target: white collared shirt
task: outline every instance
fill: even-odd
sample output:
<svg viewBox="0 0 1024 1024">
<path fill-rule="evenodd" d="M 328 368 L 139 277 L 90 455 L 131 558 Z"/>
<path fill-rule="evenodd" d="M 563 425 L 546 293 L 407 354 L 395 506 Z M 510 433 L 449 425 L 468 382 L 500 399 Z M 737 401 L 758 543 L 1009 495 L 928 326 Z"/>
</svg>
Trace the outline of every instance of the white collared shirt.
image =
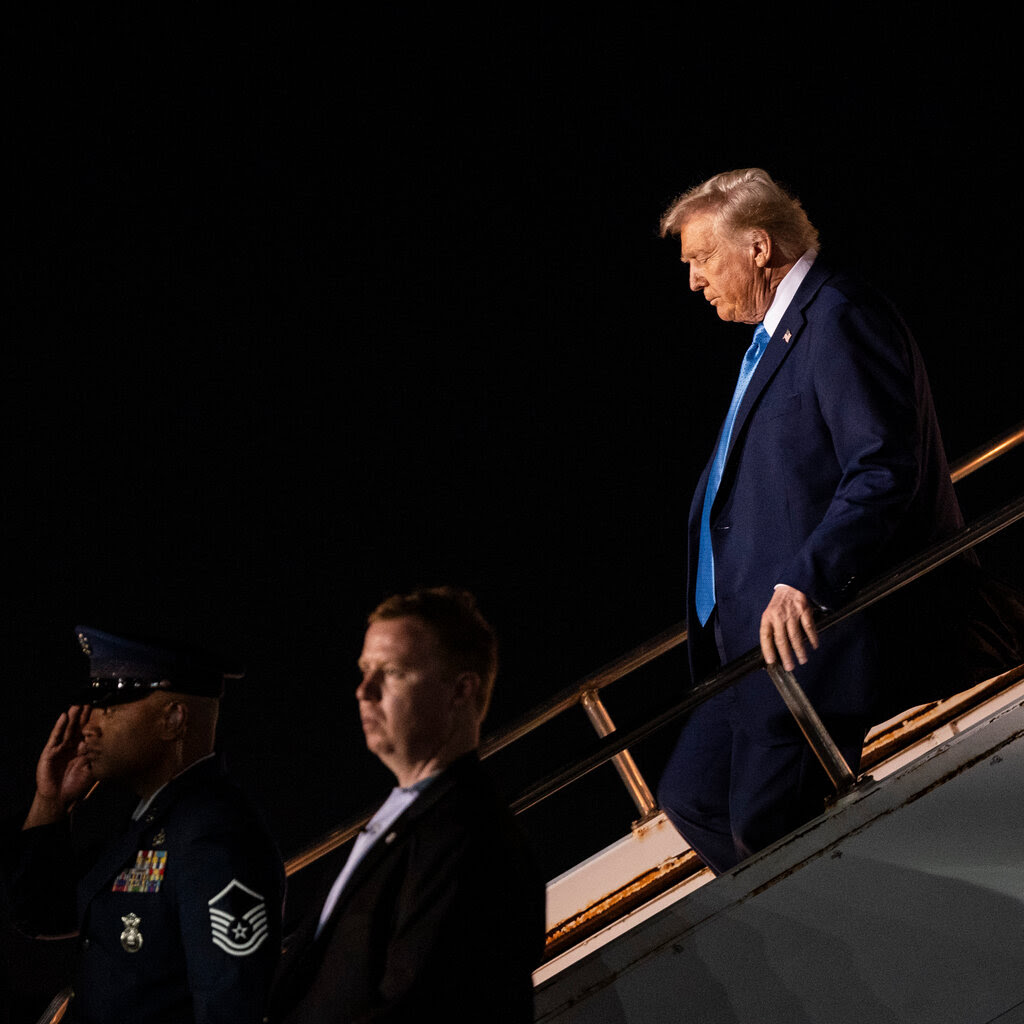
<svg viewBox="0 0 1024 1024">
<path fill-rule="evenodd" d="M 777 288 L 768 311 L 765 316 L 763 322 L 769 335 L 773 335 L 775 330 L 789 306 L 798 289 L 811 267 L 817 255 L 815 250 L 809 249 L 800 257 L 783 279 Z"/>
<path fill-rule="evenodd" d="M 346 883 L 358 864 L 380 836 L 387 832 L 400 815 L 413 803 L 423 790 L 436 776 L 430 776 L 407 788 L 395 787 L 381 806 L 357 836 L 346 862 L 333 884 L 322 909 L 316 931 L 317 937 L 330 916 Z"/>
</svg>

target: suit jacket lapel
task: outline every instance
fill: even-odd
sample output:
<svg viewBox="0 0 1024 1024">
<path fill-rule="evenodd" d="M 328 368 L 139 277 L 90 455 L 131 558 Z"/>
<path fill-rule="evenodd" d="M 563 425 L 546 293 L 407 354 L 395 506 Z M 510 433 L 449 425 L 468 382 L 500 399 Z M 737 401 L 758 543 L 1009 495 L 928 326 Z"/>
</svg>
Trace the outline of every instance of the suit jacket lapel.
<svg viewBox="0 0 1024 1024">
<path fill-rule="evenodd" d="M 768 345 L 759 361 L 739 407 L 733 426 L 726 458 L 726 466 L 754 406 L 761 394 L 780 366 L 797 344 L 806 322 L 805 310 L 831 272 L 821 263 L 819 257 L 811 267 L 782 317 Z"/>
<path fill-rule="evenodd" d="M 325 877 L 316 898 L 310 903 L 310 909 L 287 939 L 286 956 L 282 963 L 274 1000 L 282 1009 L 282 1017 L 304 997 L 311 980 L 326 954 L 343 911 L 369 875 L 402 845 L 402 840 L 414 823 L 436 803 L 455 784 L 451 768 L 431 784 L 368 849 L 349 877 L 319 935 L 316 932 L 323 907 L 338 874 Z"/>
<path fill-rule="evenodd" d="M 338 918 L 339 914 L 368 875 L 400 845 L 404 837 L 417 821 L 425 814 L 451 789 L 455 781 L 453 770 L 459 761 L 434 780 L 373 844 L 366 852 L 345 884 L 320 935 L 318 942 L 322 942 L 330 934 L 333 924 Z M 323 905 L 322 899 L 315 908 L 317 920 Z M 327 890 L 333 882 L 332 878 Z"/>
</svg>

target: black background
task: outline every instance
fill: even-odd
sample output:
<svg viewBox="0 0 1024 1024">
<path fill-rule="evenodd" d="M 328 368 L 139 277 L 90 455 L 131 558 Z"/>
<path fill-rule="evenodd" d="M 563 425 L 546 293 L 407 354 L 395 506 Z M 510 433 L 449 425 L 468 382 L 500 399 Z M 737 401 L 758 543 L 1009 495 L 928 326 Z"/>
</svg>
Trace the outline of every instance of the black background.
<svg viewBox="0 0 1024 1024">
<path fill-rule="evenodd" d="M 400 6 L 345 22 L 240 12 L 235 20 L 189 7 L 164 21 L 78 12 L 14 22 L 8 81 L 9 321 L 3 377 L 5 610 L 2 643 L 9 726 L 0 761 L 0 810 L 15 817 L 31 793 L 35 756 L 61 706 L 74 657 L 73 625 L 181 636 L 240 656 L 248 673 L 226 698 L 221 739 L 235 774 L 260 801 L 287 857 L 385 794 L 391 778 L 364 750 L 352 693 L 365 613 L 390 592 L 449 581 L 472 588 L 502 638 L 502 669 L 488 732 L 508 724 L 569 683 L 682 618 L 685 512 L 729 397 L 748 330 L 721 323 L 688 286 L 673 243 L 657 238 L 658 215 L 677 193 L 721 170 L 759 164 L 801 196 L 828 253 L 872 278 L 896 301 L 924 351 L 951 461 L 1021 421 L 1020 268 L 1020 88 L 1010 32 L 965 26 L 949 7 L 819 31 L 807 21 L 763 24 L 764 6 L 722 15 L 464 13 Z M 633 810 L 608 768 L 525 818 L 551 877 L 628 829 Z M 571 758 L 590 734 L 575 717 L 494 760 L 509 795 Z M 607 697 L 620 726 L 678 692 L 683 669 L 677 656 L 652 675 L 648 693 L 621 683 Z M 1021 490 L 1017 454 L 958 487 L 969 520 Z M 1022 578 L 1019 530 L 986 545 L 982 560 L 1007 576 Z M 47 954 L 16 943 L 17 990 L 46 987 Z M 657 742 L 636 754 L 654 783 L 665 750 Z"/>
</svg>

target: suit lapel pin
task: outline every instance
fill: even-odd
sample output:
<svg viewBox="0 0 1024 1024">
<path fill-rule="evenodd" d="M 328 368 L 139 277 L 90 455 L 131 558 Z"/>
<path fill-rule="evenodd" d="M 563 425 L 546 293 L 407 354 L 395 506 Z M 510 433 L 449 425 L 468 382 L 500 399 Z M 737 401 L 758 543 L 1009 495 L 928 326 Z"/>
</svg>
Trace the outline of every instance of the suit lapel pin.
<svg viewBox="0 0 1024 1024">
<path fill-rule="evenodd" d="M 787 330 L 784 335 L 784 341 L 788 344 L 790 341 L 792 336 L 791 331 Z"/>
</svg>

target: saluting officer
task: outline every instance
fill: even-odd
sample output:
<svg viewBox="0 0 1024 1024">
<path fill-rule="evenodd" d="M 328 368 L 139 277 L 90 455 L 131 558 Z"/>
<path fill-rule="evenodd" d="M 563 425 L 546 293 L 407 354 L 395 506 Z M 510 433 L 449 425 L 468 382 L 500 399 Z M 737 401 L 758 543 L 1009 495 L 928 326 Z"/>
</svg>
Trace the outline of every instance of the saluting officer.
<svg viewBox="0 0 1024 1024">
<path fill-rule="evenodd" d="M 79 934 L 80 954 L 69 1019 L 79 1024 L 118 1022 L 254 1022 L 262 1019 L 267 988 L 279 954 L 284 875 L 280 855 L 257 809 L 227 777 L 221 758 L 212 751 L 224 677 L 222 667 L 203 654 L 126 639 L 86 627 L 77 627 L 79 643 L 89 661 L 91 684 L 84 698 L 59 717 L 38 761 L 35 797 L 22 830 L 6 853 L 15 923 L 25 933 L 40 937 Z M 139 798 L 121 833 L 96 835 L 97 798 L 85 799 L 96 782 L 124 784 Z"/>
</svg>

